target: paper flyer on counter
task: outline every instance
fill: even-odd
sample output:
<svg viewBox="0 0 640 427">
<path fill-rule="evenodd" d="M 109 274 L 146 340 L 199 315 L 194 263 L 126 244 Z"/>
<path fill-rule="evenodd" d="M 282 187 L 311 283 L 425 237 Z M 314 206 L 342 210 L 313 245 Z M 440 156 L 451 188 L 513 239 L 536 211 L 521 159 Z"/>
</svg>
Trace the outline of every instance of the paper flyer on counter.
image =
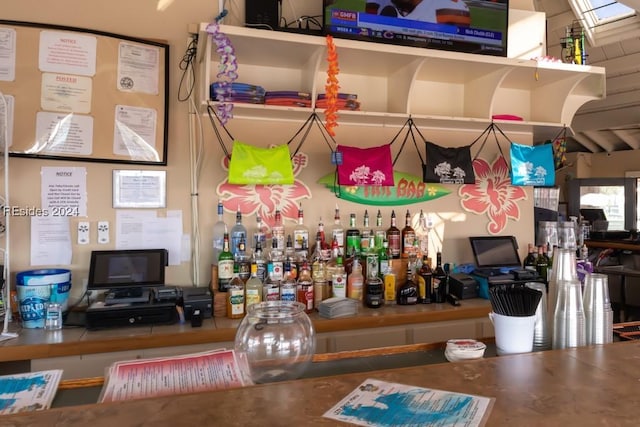
<svg viewBox="0 0 640 427">
<path fill-rule="evenodd" d="M 233 350 L 223 350 L 204 352 L 170 357 L 118 362 L 110 367 L 99 399 L 100 403 L 179 394 L 241 387 L 251 384 L 251 380 L 246 376 L 243 361 Z"/>
<path fill-rule="evenodd" d="M 50 370 L 28 373 L 0 376 L 0 415 L 13 414 L 23 412 L 29 412 L 49 409 L 57 391 L 63 372 L 62 370 Z"/>
<path fill-rule="evenodd" d="M 494 398 L 484 397 L 387 382 L 373 379 L 368 379 L 323 415 L 324 417 L 363 426 L 387 427 L 392 426 L 432 426 L 464 427 L 484 426 L 494 402 Z"/>
</svg>

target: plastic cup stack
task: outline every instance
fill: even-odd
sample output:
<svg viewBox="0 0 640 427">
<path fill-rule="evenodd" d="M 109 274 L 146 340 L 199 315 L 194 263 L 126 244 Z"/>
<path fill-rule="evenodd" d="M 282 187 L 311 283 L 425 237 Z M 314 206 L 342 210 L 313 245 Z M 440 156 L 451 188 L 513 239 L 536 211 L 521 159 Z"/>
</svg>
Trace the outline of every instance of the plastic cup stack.
<svg viewBox="0 0 640 427">
<path fill-rule="evenodd" d="M 583 295 L 583 304 L 585 313 L 586 335 L 586 344 L 604 344 L 613 342 L 613 311 L 610 304 L 608 288 L 608 278 L 605 274 L 591 273 L 586 275 L 585 282 L 585 287 Z"/>
<path fill-rule="evenodd" d="M 562 281 L 558 282 L 557 290 L 558 294 L 554 313 L 553 332 L 553 349 L 559 349 L 577 347 L 586 345 L 585 313 L 583 306 L 582 290 L 580 280 L 576 280 Z"/>
<path fill-rule="evenodd" d="M 547 302 L 546 287 L 544 283 L 538 282 L 528 282 L 525 286 L 539 291 L 543 293 L 535 313 L 535 320 L 533 342 L 533 351 L 549 350 L 551 347 L 551 334 L 549 330 L 547 315 Z"/>
</svg>

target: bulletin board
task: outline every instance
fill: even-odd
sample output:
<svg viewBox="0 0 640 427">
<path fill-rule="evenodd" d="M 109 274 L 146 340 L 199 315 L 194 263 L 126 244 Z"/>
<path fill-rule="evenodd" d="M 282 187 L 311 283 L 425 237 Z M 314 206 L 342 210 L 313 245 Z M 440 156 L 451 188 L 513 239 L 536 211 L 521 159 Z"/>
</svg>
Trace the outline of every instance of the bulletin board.
<svg viewBox="0 0 640 427">
<path fill-rule="evenodd" d="M 0 20 L 0 91 L 9 109 L 9 156 L 86 161 L 156 165 L 167 165 L 168 109 L 168 75 L 169 45 L 164 43 L 86 29 L 24 22 Z"/>
</svg>

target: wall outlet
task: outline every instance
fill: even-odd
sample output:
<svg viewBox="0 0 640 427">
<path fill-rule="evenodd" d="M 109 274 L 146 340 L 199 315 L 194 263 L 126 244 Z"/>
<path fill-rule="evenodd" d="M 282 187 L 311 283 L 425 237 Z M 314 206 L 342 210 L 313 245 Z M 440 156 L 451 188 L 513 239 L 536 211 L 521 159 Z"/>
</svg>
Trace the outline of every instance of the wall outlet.
<svg viewBox="0 0 640 427">
<path fill-rule="evenodd" d="M 90 223 L 87 221 L 79 221 L 77 227 L 77 243 L 82 245 L 87 244 L 89 243 L 90 239 Z"/>
<path fill-rule="evenodd" d="M 101 244 L 105 244 L 109 243 L 110 240 L 109 235 L 109 222 L 107 221 L 99 221 L 98 224 L 97 228 L 98 232 L 98 243 Z"/>
</svg>

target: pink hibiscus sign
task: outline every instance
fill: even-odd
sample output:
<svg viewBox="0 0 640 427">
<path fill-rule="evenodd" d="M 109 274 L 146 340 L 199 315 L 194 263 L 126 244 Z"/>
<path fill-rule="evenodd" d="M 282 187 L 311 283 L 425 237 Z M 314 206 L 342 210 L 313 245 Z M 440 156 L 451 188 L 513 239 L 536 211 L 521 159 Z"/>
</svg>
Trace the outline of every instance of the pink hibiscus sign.
<svg viewBox="0 0 640 427">
<path fill-rule="evenodd" d="M 476 179 L 475 184 L 469 184 L 461 185 L 459 191 L 462 206 L 465 211 L 479 214 L 486 214 L 490 221 L 487 226 L 489 234 L 498 234 L 506 227 L 508 219 L 517 220 L 521 217 L 517 201 L 526 200 L 527 196 L 523 188 L 518 186 L 512 186 L 509 174 L 509 168 L 504 157 L 498 156 L 490 165 L 486 160 L 479 158 L 473 161 L 473 167 Z"/>
</svg>

